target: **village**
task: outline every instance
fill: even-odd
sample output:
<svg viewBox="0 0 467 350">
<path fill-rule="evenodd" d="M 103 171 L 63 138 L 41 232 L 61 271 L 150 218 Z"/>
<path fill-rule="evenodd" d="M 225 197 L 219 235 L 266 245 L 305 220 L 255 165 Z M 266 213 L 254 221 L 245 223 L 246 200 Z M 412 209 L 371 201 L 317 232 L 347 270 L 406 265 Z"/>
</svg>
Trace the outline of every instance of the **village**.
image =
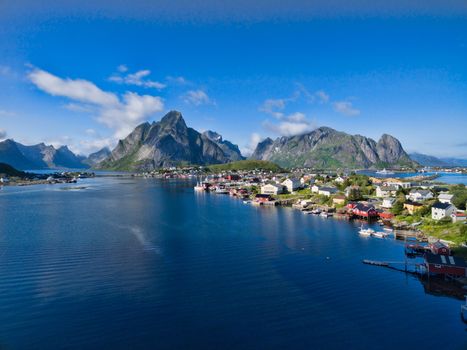
<svg viewBox="0 0 467 350">
<path fill-rule="evenodd" d="M 349 174 L 325 173 L 305 173 L 299 170 L 289 173 L 276 173 L 255 170 L 247 171 L 224 172 L 208 175 L 199 181 L 194 188 L 196 192 L 208 192 L 227 195 L 241 199 L 244 203 L 259 206 L 289 206 L 306 214 L 317 215 L 321 217 L 361 221 L 360 235 L 378 238 L 391 238 L 405 240 L 405 253 L 408 258 L 423 257 L 425 262 L 411 265 L 417 267 L 416 274 L 422 270 L 425 275 L 436 275 L 466 283 L 467 265 L 464 259 L 467 251 L 466 190 L 464 185 L 448 185 L 436 182 L 433 177 L 425 176 L 404 179 L 394 178 L 379 178 L 353 173 Z M 369 223 L 379 224 L 383 230 L 379 231 L 364 227 Z M 367 263 L 389 267 L 389 263 L 363 261 Z"/>
</svg>

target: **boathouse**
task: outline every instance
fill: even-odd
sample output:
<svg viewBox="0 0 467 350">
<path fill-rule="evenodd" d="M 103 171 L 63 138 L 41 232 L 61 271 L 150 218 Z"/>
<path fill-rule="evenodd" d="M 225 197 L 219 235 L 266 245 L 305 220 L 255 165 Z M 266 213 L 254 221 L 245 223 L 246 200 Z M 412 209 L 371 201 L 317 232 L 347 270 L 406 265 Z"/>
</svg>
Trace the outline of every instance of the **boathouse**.
<svg viewBox="0 0 467 350">
<path fill-rule="evenodd" d="M 260 203 L 265 202 L 273 201 L 273 199 L 271 195 L 267 194 L 256 194 L 255 197 L 255 201 Z"/>
<path fill-rule="evenodd" d="M 425 256 L 425 263 L 428 273 L 432 274 L 436 274 L 454 276 L 467 276 L 467 265 L 464 259 L 452 256 L 440 255 L 436 255 L 428 252 Z"/>
<path fill-rule="evenodd" d="M 450 255 L 451 253 L 451 252 L 450 248 L 446 245 L 439 241 L 437 241 L 435 242 L 430 244 L 430 249 L 433 254 L 442 255 Z"/>
<path fill-rule="evenodd" d="M 352 210 L 353 214 L 357 216 L 366 218 L 377 217 L 378 215 L 377 211 L 376 210 L 373 206 L 366 205 L 362 203 L 359 203 L 354 206 Z"/>
</svg>

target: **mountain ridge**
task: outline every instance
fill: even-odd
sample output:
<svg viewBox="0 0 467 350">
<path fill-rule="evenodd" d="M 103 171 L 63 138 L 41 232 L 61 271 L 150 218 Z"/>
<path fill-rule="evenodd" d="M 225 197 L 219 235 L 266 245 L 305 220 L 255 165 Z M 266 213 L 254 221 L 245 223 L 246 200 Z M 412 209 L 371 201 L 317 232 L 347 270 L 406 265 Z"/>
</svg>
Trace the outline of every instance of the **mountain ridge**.
<svg viewBox="0 0 467 350">
<path fill-rule="evenodd" d="M 187 126 L 181 113 L 174 110 L 165 114 L 159 122 L 146 122 L 139 125 L 125 138 L 119 141 L 117 145 L 106 159 L 97 165 L 100 168 L 118 170 L 151 170 L 163 167 L 183 165 L 205 165 L 225 163 L 233 160 L 230 153 L 226 153 L 218 144 L 219 140 L 213 142 L 208 136 L 213 136 L 200 133 L 194 129 Z"/>
<path fill-rule="evenodd" d="M 402 147 L 399 141 L 391 135 L 383 134 L 377 142 L 370 138 L 360 135 L 352 135 L 326 127 L 321 127 L 301 135 L 279 137 L 274 140 L 267 138 L 258 144 L 251 157 L 253 159 L 272 161 L 283 167 L 310 167 L 333 168 L 368 168 L 399 167 L 403 166 L 412 167 L 419 166 L 416 162 L 412 161 Z"/>
</svg>

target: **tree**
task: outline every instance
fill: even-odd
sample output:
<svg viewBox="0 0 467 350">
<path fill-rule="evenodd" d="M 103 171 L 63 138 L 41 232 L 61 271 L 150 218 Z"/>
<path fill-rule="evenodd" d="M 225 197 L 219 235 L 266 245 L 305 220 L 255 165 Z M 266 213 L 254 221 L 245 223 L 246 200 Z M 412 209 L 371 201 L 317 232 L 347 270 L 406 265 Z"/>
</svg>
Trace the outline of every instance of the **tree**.
<svg viewBox="0 0 467 350">
<path fill-rule="evenodd" d="M 452 199 L 452 203 L 459 209 L 464 210 L 466 209 L 467 195 L 467 189 L 465 185 L 464 184 L 460 184 L 451 187 L 451 191 L 450 192 L 454 195 Z"/>
<path fill-rule="evenodd" d="M 404 205 L 403 201 L 397 200 L 393 205 L 391 209 L 391 213 L 393 213 L 395 215 L 400 215 L 404 209 Z"/>
</svg>

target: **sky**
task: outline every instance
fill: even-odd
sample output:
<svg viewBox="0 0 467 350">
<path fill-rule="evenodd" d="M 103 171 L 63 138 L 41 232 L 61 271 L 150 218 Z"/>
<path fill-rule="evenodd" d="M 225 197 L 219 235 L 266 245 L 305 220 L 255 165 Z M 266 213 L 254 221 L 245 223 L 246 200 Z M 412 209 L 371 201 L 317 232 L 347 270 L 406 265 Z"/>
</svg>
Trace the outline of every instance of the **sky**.
<svg viewBox="0 0 467 350">
<path fill-rule="evenodd" d="M 26 144 L 44 143 L 69 146 L 76 153 L 87 154 L 106 146 L 112 148 L 137 125 L 145 121 L 157 121 L 170 110 L 180 110 L 188 125 L 200 131 L 214 130 L 238 145 L 244 154 L 251 153 L 257 142 L 265 138 L 302 134 L 320 126 L 328 126 L 347 133 L 364 135 L 378 140 L 384 132 L 397 137 L 407 151 L 442 156 L 467 158 L 467 2 L 454 0 L 442 1 L 352 1 L 259 0 L 255 1 L 140 1 L 20 1 L 0 0 L 0 139 L 11 138 Z"/>
</svg>

